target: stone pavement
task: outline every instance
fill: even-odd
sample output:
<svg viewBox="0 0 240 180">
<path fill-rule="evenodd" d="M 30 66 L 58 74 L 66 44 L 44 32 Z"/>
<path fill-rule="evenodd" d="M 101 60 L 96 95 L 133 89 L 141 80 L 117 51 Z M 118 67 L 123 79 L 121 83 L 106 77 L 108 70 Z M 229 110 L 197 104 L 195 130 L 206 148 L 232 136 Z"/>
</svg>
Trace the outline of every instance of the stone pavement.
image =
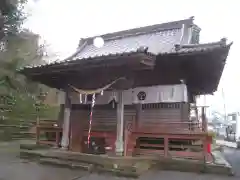
<svg viewBox="0 0 240 180">
<path fill-rule="evenodd" d="M 87 172 L 78 170 L 72 170 L 48 166 L 44 166 L 37 164 L 33 162 L 24 161 L 17 158 L 18 152 L 13 150 L 17 148 L 17 144 L 5 144 L 4 146 L 0 146 L 0 180 L 97 180 L 95 179 L 102 180 L 110 180 L 115 179 L 122 180 L 126 179 L 130 180 L 132 178 L 126 178 L 114 177 L 109 175 L 89 174 Z M 159 179 L 164 180 L 236 180 L 240 177 L 233 177 L 213 175 L 205 174 L 187 173 L 171 171 L 152 171 L 143 175 L 138 179 L 143 180 L 150 180 L 148 179 L 157 180 Z M 235 164 L 240 163 L 240 152 L 235 160 Z M 235 156 L 235 152 L 228 152 L 228 156 L 234 158 Z"/>
<path fill-rule="evenodd" d="M 212 152 L 213 157 L 214 155 L 214 160 L 216 164 L 221 165 L 228 166 L 226 167 L 231 167 L 231 166 L 227 160 L 225 158 L 220 151 L 216 151 Z"/>
<path fill-rule="evenodd" d="M 235 176 L 237 176 L 240 180 L 240 151 L 239 149 L 231 148 L 227 148 L 227 147 L 223 149 L 223 153 L 225 157 L 228 161 L 229 162 L 231 163 L 233 170 L 235 174 Z"/>
</svg>

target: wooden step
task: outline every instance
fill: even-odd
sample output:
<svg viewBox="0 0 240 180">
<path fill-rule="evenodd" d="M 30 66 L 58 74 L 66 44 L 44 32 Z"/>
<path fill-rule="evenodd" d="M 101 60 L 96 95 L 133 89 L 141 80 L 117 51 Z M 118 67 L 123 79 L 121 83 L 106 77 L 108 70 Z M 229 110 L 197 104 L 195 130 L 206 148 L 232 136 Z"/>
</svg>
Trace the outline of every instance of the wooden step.
<svg viewBox="0 0 240 180">
<path fill-rule="evenodd" d="M 62 167 L 66 167 L 74 169 L 80 169 L 88 171 L 92 169 L 91 168 L 94 166 L 92 164 L 76 162 L 71 161 L 63 160 L 52 158 L 40 158 L 39 161 L 39 163 L 44 164 L 58 166 Z"/>
</svg>

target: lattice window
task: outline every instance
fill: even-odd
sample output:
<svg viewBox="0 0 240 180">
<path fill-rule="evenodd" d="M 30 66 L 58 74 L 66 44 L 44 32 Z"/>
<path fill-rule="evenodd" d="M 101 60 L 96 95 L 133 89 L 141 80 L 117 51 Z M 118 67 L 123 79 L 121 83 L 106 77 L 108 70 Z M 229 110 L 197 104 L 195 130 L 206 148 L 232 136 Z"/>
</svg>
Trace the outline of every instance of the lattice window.
<svg viewBox="0 0 240 180">
<path fill-rule="evenodd" d="M 142 105 L 142 109 L 180 109 L 181 107 L 181 103 L 151 103 L 149 104 L 144 104 Z"/>
</svg>

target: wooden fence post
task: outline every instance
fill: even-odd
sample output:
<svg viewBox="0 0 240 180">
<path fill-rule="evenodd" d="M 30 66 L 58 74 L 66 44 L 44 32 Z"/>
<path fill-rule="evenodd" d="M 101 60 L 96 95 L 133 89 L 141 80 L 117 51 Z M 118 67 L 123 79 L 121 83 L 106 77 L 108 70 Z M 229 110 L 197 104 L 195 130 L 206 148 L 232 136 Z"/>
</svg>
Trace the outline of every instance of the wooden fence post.
<svg viewBox="0 0 240 180">
<path fill-rule="evenodd" d="M 167 158 L 168 157 L 169 145 L 169 140 L 168 136 L 166 137 L 164 137 L 164 157 Z"/>
<path fill-rule="evenodd" d="M 36 130 L 36 144 L 39 145 L 40 137 L 40 130 L 37 123 Z"/>
<path fill-rule="evenodd" d="M 60 143 L 60 132 L 58 130 L 56 133 L 56 147 L 59 147 Z"/>
<path fill-rule="evenodd" d="M 202 128 L 203 132 L 207 132 L 207 122 L 205 110 L 205 107 L 202 107 Z"/>
</svg>

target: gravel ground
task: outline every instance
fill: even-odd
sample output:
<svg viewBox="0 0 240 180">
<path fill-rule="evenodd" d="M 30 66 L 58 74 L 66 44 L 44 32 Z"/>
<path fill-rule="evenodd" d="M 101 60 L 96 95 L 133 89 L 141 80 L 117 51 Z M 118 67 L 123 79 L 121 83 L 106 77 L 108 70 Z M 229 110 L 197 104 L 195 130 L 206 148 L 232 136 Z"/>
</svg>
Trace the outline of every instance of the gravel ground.
<svg viewBox="0 0 240 180">
<path fill-rule="evenodd" d="M 62 168 L 58 168 L 47 166 L 43 166 L 35 163 L 22 160 L 16 157 L 18 155 L 18 151 L 17 151 L 19 147 L 17 143 L 7 143 L 3 144 L 0 144 L 0 180 L 79 180 L 77 179 L 86 180 L 108 180 L 117 179 L 122 180 L 127 178 L 114 177 L 110 176 L 94 174 L 90 174 L 90 175 L 83 171 L 77 170 L 71 170 Z M 230 177 L 213 175 L 202 174 L 188 173 L 175 172 L 171 171 L 159 171 L 157 172 L 149 172 L 140 177 L 139 179 L 144 180 L 150 180 L 148 179 L 157 180 L 159 179 L 164 180 L 235 180 L 240 179 L 240 174 L 238 174 L 234 177 Z M 240 151 L 230 148 L 225 148 L 224 153 L 226 157 L 230 162 L 233 165 L 234 169 L 237 173 L 240 172 Z M 130 178 L 127 179 L 130 180 Z"/>
</svg>

